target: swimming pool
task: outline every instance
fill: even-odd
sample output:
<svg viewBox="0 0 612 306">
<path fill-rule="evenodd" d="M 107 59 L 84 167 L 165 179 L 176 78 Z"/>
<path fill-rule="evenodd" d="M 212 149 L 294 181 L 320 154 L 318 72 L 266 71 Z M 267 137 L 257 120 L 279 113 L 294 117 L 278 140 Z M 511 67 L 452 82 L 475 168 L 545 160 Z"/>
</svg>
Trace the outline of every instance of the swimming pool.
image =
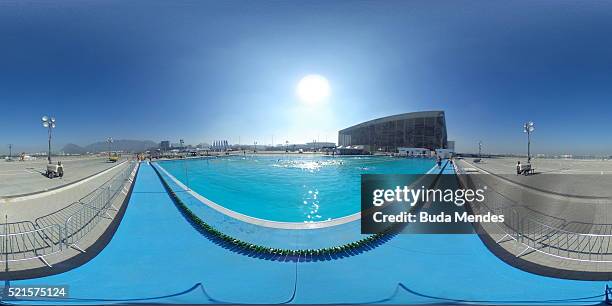
<svg viewBox="0 0 612 306">
<path fill-rule="evenodd" d="M 331 220 L 357 213 L 360 208 L 360 174 L 422 174 L 430 170 L 436 163 L 431 159 L 416 159 L 368 156 L 364 157 L 298 156 L 276 156 L 233 156 L 229 157 L 166 161 L 158 163 L 171 174 L 194 191 L 216 203 L 236 212 L 260 219 L 285 222 L 310 222 Z"/>
<path fill-rule="evenodd" d="M 303 257 L 298 260 L 265 260 L 221 247 L 214 241 L 205 238 L 189 224 L 177 209 L 151 166 L 144 164 L 139 171 L 134 189 L 123 220 L 109 245 L 87 264 L 67 272 L 42 278 L 5 282 L 5 286 L 68 286 L 70 294 L 68 299 L 50 298 L 34 301 L 22 296 L 19 301 L 1 300 L 5 303 L 47 305 L 133 303 L 169 303 L 192 304 L 204 303 L 301 304 L 361 304 L 370 303 L 393 304 L 471 304 L 546 305 L 598 305 L 604 300 L 603 291 L 607 282 L 581 281 L 559 279 L 532 274 L 509 266 L 490 252 L 477 235 L 412 234 L 396 236 L 388 242 L 357 255 L 328 260 L 313 260 Z M 451 174 L 452 168 L 446 167 L 446 173 Z"/>
</svg>

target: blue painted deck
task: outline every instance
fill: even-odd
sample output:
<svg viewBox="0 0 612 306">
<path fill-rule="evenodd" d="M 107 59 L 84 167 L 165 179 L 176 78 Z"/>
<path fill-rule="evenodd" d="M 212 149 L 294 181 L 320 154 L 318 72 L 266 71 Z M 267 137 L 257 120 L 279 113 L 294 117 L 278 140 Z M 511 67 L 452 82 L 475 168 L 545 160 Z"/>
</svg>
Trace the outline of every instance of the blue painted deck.
<svg viewBox="0 0 612 306">
<path fill-rule="evenodd" d="M 282 262 L 248 257 L 215 245 L 191 227 L 174 205 L 151 167 L 144 163 L 140 170 L 128 208 L 119 229 L 110 243 L 96 258 L 81 267 L 59 275 L 23 281 L 11 281 L 13 285 L 39 284 L 44 285 L 69 285 L 71 300 L 48 302 L 62 304 L 69 302 L 80 303 L 144 302 L 169 303 L 376 303 L 447 303 L 455 300 L 488 303 L 537 304 L 590 304 L 602 301 L 605 283 L 554 279 L 524 272 L 507 265 L 489 252 L 476 235 L 399 235 L 378 247 L 358 255 L 335 260 L 303 262 Z"/>
</svg>

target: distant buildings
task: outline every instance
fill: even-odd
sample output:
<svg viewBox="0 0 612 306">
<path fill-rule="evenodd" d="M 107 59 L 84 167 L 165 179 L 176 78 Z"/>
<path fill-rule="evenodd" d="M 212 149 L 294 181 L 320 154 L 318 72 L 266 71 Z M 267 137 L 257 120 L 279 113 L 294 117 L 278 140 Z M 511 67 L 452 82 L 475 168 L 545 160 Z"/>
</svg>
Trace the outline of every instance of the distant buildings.
<svg viewBox="0 0 612 306">
<path fill-rule="evenodd" d="M 228 140 L 216 140 L 212 142 L 212 144 L 211 149 L 217 151 L 225 151 L 229 149 L 230 149 L 231 146 Z"/>
<path fill-rule="evenodd" d="M 407 113 L 389 116 L 368 121 L 339 131 L 338 144 L 340 149 L 349 147 L 354 148 L 356 145 L 362 147 L 364 152 L 374 153 L 378 151 L 389 152 L 397 152 L 399 147 L 412 148 L 423 148 L 431 150 L 442 149 L 447 149 L 449 145 L 447 138 L 445 115 L 444 111 L 426 111 L 420 112 Z"/>
<path fill-rule="evenodd" d="M 161 141 L 160 145 L 160 149 L 163 151 L 167 151 L 170 150 L 171 146 L 170 145 L 170 141 L 164 140 L 166 141 Z"/>
<path fill-rule="evenodd" d="M 319 150 L 323 148 L 335 148 L 336 146 L 336 144 L 332 142 L 310 142 L 305 144 L 303 149 L 310 149 Z"/>
</svg>

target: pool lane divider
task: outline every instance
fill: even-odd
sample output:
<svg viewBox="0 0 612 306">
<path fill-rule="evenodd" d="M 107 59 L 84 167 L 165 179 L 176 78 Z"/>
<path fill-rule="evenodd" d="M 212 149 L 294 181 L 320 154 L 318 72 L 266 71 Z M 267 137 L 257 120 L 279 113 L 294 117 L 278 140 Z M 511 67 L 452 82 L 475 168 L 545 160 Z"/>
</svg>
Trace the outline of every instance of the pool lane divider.
<svg viewBox="0 0 612 306">
<path fill-rule="evenodd" d="M 254 252 L 262 255 L 275 256 L 328 256 L 340 254 L 349 254 L 354 251 L 377 245 L 390 237 L 391 233 L 382 233 L 374 234 L 356 241 L 332 247 L 309 249 L 296 249 L 274 248 L 241 240 L 223 233 L 207 223 L 189 209 L 173 190 L 163 177 L 157 168 L 151 164 L 152 169 L 153 168 L 173 202 L 184 216 L 188 219 L 188 221 L 200 231 L 227 244 L 250 252 Z"/>
<path fill-rule="evenodd" d="M 362 250 L 374 247 L 388 240 L 393 236 L 398 233 L 398 229 L 392 228 L 384 232 L 371 235 L 362 239 L 332 247 L 308 249 L 297 249 L 275 248 L 245 241 L 223 233 L 204 221 L 185 204 L 170 186 L 157 167 L 151 163 L 150 165 L 158 176 L 164 188 L 179 210 L 188 221 L 200 232 L 226 244 L 248 252 L 252 252 L 266 256 L 290 256 L 299 257 L 303 256 L 320 257 L 339 255 L 344 254 L 353 255 L 358 254 Z M 448 166 L 448 161 L 442 168 L 433 184 L 437 182 L 439 175 Z M 432 173 L 433 167 L 428 173 Z"/>
</svg>

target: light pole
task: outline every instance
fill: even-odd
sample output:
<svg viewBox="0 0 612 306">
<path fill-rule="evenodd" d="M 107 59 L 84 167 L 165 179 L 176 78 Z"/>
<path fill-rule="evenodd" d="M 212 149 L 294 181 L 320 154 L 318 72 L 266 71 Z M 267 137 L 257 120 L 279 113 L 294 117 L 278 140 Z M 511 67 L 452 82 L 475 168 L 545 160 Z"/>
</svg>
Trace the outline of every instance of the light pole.
<svg viewBox="0 0 612 306">
<path fill-rule="evenodd" d="M 44 116 L 41 118 L 43 127 L 47 128 L 48 130 L 48 163 L 50 164 L 52 163 L 51 158 L 51 147 L 52 129 L 56 127 L 56 120 L 54 117 L 48 116 Z"/>
<path fill-rule="evenodd" d="M 8 145 L 9 149 L 9 161 L 12 160 L 12 144 L 10 144 Z"/>
<path fill-rule="evenodd" d="M 524 123 L 524 131 L 527 135 L 528 141 L 528 147 L 527 145 L 528 153 L 528 162 L 529 164 L 531 159 L 530 150 L 530 137 L 531 133 L 535 130 L 534 123 L 531 121 Z"/>
<path fill-rule="evenodd" d="M 111 158 L 111 154 L 112 148 L 111 149 L 112 144 L 114 141 L 112 137 L 108 137 L 107 140 L 109 151 L 108 149 L 109 158 Z"/>
</svg>

